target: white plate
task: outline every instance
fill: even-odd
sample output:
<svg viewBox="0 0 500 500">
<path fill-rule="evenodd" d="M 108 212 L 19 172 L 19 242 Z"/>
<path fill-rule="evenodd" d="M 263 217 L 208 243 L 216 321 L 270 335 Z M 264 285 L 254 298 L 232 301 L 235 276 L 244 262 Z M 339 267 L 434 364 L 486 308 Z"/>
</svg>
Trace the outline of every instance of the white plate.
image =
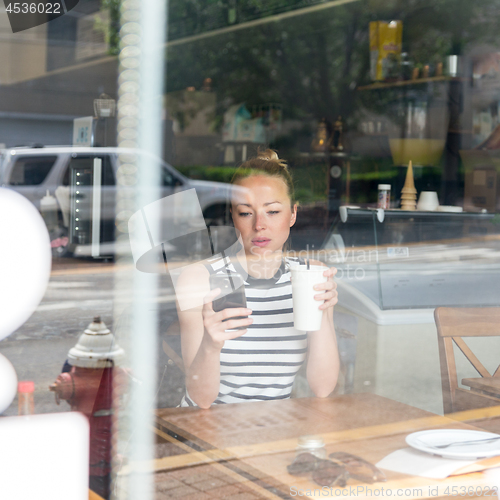
<svg viewBox="0 0 500 500">
<path fill-rule="evenodd" d="M 458 459 L 473 459 L 486 458 L 500 455 L 500 435 L 492 433 L 479 431 L 456 429 L 441 429 L 416 432 L 411 434 L 406 437 L 406 443 L 410 446 L 418 450 L 447 458 Z M 474 443 L 470 441 L 479 441 L 484 440 L 486 441 Z M 499 438 L 494 440 L 487 441 L 492 438 Z M 445 447 L 438 446 L 450 445 Z"/>
<path fill-rule="evenodd" d="M 459 212 L 463 212 L 463 208 L 459 206 L 447 206 L 441 205 L 436 208 L 436 211 L 443 212 L 453 212 L 457 213 Z"/>
</svg>

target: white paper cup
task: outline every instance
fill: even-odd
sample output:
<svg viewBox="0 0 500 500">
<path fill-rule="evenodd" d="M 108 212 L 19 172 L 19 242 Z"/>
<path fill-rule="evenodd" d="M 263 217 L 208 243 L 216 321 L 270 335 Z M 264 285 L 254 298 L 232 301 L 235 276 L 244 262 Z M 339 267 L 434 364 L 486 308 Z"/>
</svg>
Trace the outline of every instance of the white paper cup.
<svg viewBox="0 0 500 500">
<path fill-rule="evenodd" d="M 428 211 L 432 211 L 436 210 L 439 205 L 439 202 L 437 192 L 423 191 L 420 196 L 417 206 L 417 210 Z"/>
<path fill-rule="evenodd" d="M 327 281 L 327 279 L 323 274 L 328 268 L 324 266 L 311 265 L 309 271 L 306 265 L 292 265 L 290 269 L 291 271 L 294 324 L 295 328 L 302 331 L 315 331 L 320 329 L 323 315 L 323 311 L 319 309 L 322 302 L 314 299 L 315 295 L 322 292 L 313 289 L 314 286 Z"/>
</svg>

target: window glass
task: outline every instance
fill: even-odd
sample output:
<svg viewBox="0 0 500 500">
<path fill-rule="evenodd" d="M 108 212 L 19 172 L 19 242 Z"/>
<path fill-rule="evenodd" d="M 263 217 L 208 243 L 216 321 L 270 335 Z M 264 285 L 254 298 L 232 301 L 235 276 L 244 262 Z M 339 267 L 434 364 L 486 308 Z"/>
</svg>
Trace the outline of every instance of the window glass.
<svg viewBox="0 0 500 500">
<path fill-rule="evenodd" d="M 105 500 L 187 499 L 388 496 L 414 498 L 497 495 L 494 476 L 454 473 L 451 457 L 477 462 L 470 467 L 500 466 L 498 442 L 475 446 L 446 441 L 449 432 L 457 442 L 470 430 L 499 433 L 500 270 L 500 0 L 106 0 L 19 1 L 0 13 L 0 150 L 3 160 L 0 173 L 10 190 L 0 190 L 0 219 L 16 230 L 0 243 L 1 310 L 0 341 L 12 310 L 27 314 L 0 344 L 0 467 L 19 457 L 34 457 L 33 484 L 50 492 L 19 493 L 30 481 L 18 480 L 13 489 L 20 498 L 89 498 L 87 486 Z M 24 432 L 7 447 L 2 432 L 7 418 L 26 413 L 83 417 L 84 432 Z M 420 450 L 423 465 L 441 450 L 454 477 L 428 479 L 419 475 L 405 443 Z M 49 279 L 27 313 L 28 295 L 35 288 L 35 260 L 45 255 Z M 10 198 L 29 204 L 42 241 L 21 222 L 21 207 L 3 208 Z M 61 481 L 52 481 L 54 461 L 47 458 L 47 435 L 57 443 Z M 75 457 L 84 457 L 83 477 L 56 493 L 71 472 Z M 3 407 L 4 359 L 12 365 L 9 398 Z M 7 307 L 24 275 L 19 308 Z M 2 481 L 25 474 L 26 460 L 20 459 L 17 476 L 2 470 Z M 310 276 L 320 277 L 326 290 L 313 290 Z M 385 478 L 362 460 L 379 465 Z M 34 436 L 20 454 L 25 436 Z M 416 430 L 430 433 L 413 440 Z M 33 420 L 13 419 L 29 427 Z"/>
<path fill-rule="evenodd" d="M 14 186 L 32 186 L 42 184 L 51 170 L 57 158 L 56 156 L 38 156 L 40 157 L 26 156 L 24 157 L 16 157 L 11 173 L 10 184 Z"/>
</svg>

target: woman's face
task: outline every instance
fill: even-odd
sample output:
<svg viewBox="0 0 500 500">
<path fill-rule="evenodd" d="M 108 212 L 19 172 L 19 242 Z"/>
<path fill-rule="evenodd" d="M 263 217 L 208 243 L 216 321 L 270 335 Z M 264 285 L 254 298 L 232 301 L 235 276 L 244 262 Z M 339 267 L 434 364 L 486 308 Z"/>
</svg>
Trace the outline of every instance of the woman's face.
<svg viewBox="0 0 500 500">
<path fill-rule="evenodd" d="M 289 235 L 290 228 L 296 221 L 296 204 L 292 208 L 286 184 L 282 179 L 263 175 L 253 175 L 242 180 L 237 184 L 244 188 L 238 196 L 232 203 L 232 216 L 234 224 L 241 234 L 246 254 L 250 255 L 268 255 L 275 252 L 280 252 Z"/>
</svg>

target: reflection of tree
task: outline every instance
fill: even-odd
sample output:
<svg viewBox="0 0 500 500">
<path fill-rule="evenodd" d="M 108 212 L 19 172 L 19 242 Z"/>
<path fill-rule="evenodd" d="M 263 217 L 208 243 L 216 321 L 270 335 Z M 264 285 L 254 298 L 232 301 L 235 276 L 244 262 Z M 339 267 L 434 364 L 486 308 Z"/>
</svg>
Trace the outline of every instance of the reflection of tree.
<svg viewBox="0 0 500 500">
<path fill-rule="evenodd" d="M 425 64 L 444 60 L 444 56 L 472 42 L 495 42 L 500 0 L 394 0 L 390 2 L 379 0 L 368 0 L 295 17 L 285 21 L 267 24 L 171 47 L 168 52 L 167 86 L 170 90 L 184 88 L 189 85 L 200 85 L 204 77 L 211 77 L 219 97 L 247 103 L 278 102 L 282 104 L 286 117 L 302 118 L 308 117 L 333 119 L 339 114 L 349 118 L 361 98 L 355 88 L 357 84 L 368 83 L 368 22 L 375 19 L 399 19 L 403 21 L 404 47 L 414 62 Z M 214 8 L 214 2 L 171 0 L 170 34 L 175 28 L 175 18 L 171 12 L 187 11 L 189 5 L 206 6 L 205 13 Z M 266 4 L 269 12 L 282 6 L 283 2 L 240 0 L 237 5 L 240 13 L 251 7 L 257 12 Z M 383 96 L 378 96 L 380 107 L 384 107 Z M 288 2 L 297 6 L 302 2 Z"/>
<path fill-rule="evenodd" d="M 355 39 L 356 34 L 352 27 L 357 25 L 356 20 L 359 8 L 355 5 L 335 10 L 335 15 L 314 14 L 308 15 L 306 21 L 300 16 L 285 22 L 269 24 L 169 48 L 168 52 L 167 83 L 168 90 L 184 88 L 189 85 L 199 85 L 206 76 L 212 78 L 218 95 L 236 102 L 246 101 L 248 105 L 266 102 L 278 102 L 283 104 L 288 116 L 300 118 L 312 116 L 319 117 L 324 116 L 332 118 L 344 110 L 345 103 L 349 102 L 353 89 L 349 88 L 353 68 L 356 64 L 356 78 L 366 70 L 368 58 L 367 44 L 363 42 L 363 51 Z M 353 57 L 355 50 L 359 55 Z"/>
<path fill-rule="evenodd" d="M 202 122 L 204 126 L 205 133 L 213 132 L 215 125 L 214 121 L 215 119 L 214 113 L 215 97 L 212 93 L 204 92 L 178 91 L 180 92 L 168 92 L 165 104 L 169 117 L 177 121 L 182 133 L 188 127 L 194 118 L 200 118 L 203 114 Z"/>
<path fill-rule="evenodd" d="M 169 39 L 174 40 L 182 37 L 194 35 L 208 31 L 223 28 L 229 25 L 243 23 L 302 8 L 321 3 L 325 0 L 170 0 L 169 5 Z"/>
<path fill-rule="evenodd" d="M 214 88 L 220 100 L 220 115 L 230 102 L 245 102 L 249 105 L 267 102 L 277 102 L 283 105 L 285 116 L 300 119 L 325 117 L 333 119 L 340 114 L 349 121 L 360 102 L 362 92 L 356 92 L 356 86 L 368 82 L 369 47 L 368 40 L 368 21 L 379 19 L 399 19 L 403 21 L 403 46 L 415 63 L 427 64 L 442 61 L 445 55 L 462 50 L 470 43 L 497 43 L 500 0 L 365 0 L 316 12 L 295 16 L 283 21 L 266 23 L 253 27 L 175 45 L 168 49 L 167 84 L 168 91 L 180 90 L 192 85 L 199 87 L 206 76 L 213 79 Z M 292 10 L 300 14 L 300 9 L 316 4 L 328 4 L 321 0 L 169 0 L 169 39 L 174 40 L 257 19 Z M 378 108 L 384 108 L 384 96 L 377 95 Z M 118 5 L 121 0 L 102 0 L 107 4 Z"/>
<path fill-rule="evenodd" d="M 120 12 L 121 0 L 101 0 L 101 11 L 109 11 L 109 25 L 104 25 L 100 20 L 100 18 L 96 17 L 96 28 L 104 33 L 105 39 L 108 46 L 108 53 L 111 55 L 117 55 L 119 51 L 119 39 L 120 17 Z"/>
</svg>

